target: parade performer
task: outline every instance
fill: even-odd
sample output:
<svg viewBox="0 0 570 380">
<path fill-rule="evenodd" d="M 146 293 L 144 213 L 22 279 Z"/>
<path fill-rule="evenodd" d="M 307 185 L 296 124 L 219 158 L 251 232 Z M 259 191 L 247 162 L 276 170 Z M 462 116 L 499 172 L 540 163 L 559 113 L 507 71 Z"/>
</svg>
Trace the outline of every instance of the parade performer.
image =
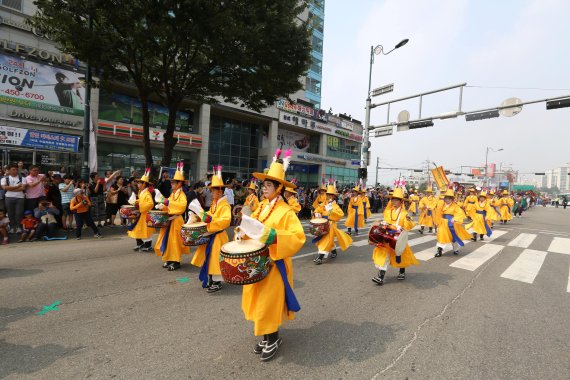
<svg viewBox="0 0 570 380">
<path fill-rule="evenodd" d="M 348 206 L 348 214 L 346 219 L 345 224 L 348 230 L 348 235 L 352 235 L 351 229 L 354 228 L 356 237 L 358 234 L 359 228 L 363 228 L 365 226 L 364 217 L 364 210 L 361 197 L 359 196 L 360 190 L 358 184 L 352 191 Z"/>
<path fill-rule="evenodd" d="M 212 195 L 212 203 L 208 212 L 204 211 L 197 200 L 192 201 L 188 207 L 191 212 L 189 217 L 206 223 L 208 234 L 210 234 L 210 241 L 206 244 L 199 245 L 193 258 L 191 264 L 200 268 L 199 278 L 203 288 L 207 289 L 207 293 L 213 293 L 222 289 L 222 281 L 219 256 L 222 245 L 228 242 L 229 238 L 225 229 L 229 227 L 231 223 L 231 206 L 224 195 L 224 188 L 228 185 L 224 185 L 222 177 L 222 166 L 217 165 L 213 172 L 212 181 L 208 187 Z"/>
<path fill-rule="evenodd" d="M 408 209 L 409 212 L 414 216 L 416 216 L 419 212 L 419 205 L 420 197 L 419 197 L 416 189 L 411 189 L 411 194 L 409 197 L 410 205 Z"/>
<path fill-rule="evenodd" d="M 292 258 L 302 247 L 305 242 L 305 235 L 302 225 L 297 217 L 281 196 L 284 187 L 295 187 L 292 183 L 285 181 L 285 172 L 289 164 L 291 155 L 290 150 L 285 153 L 283 160 L 280 158 L 281 150 L 277 150 L 267 173 L 252 173 L 255 177 L 262 181 L 262 188 L 265 198 L 258 209 L 251 217 L 244 215 L 241 224 L 238 228 L 238 236 L 245 236 L 259 241 L 267 245 L 269 249 L 269 254 L 274 266 L 263 280 L 256 283 L 243 286 L 242 309 L 246 319 L 254 322 L 254 335 L 264 337 L 261 341 L 255 345 L 254 352 L 260 355 L 261 361 L 267 361 L 274 357 L 283 341 L 279 336 L 278 331 L 283 322 L 284 317 L 289 320 L 294 319 L 294 313 L 301 310 L 293 291 L 293 263 Z"/>
<path fill-rule="evenodd" d="M 283 193 L 283 196 L 286 202 L 291 208 L 296 215 L 301 211 L 302 207 L 299 203 L 296 196 L 297 195 L 297 191 L 292 187 L 286 187 Z M 292 179 L 291 183 L 295 184 Z M 319 205 L 317 208 L 320 207 Z"/>
<path fill-rule="evenodd" d="M 367 195 L 367 190 L 365 189 L 361 189 L 360 195 L 363 207 L 364 217 L 364 223 L 366 223 L 368 218 L 371 214 L 371 208 L 370 201 Z"/>
<path fill-rule="evenodd" d="M 469 190 L 469 194 L 465 199 L 463 203 L 463 208 L 467 216 L 470 217 L 472 209 L 474 208 L 476 203 L 478 199 L 476 189 L 472 186 Z"/>
<path fill-rule="evenodd" d="M 514 204 L 514 200 L 509 196 L 509 192 L 506 189 L 501 193 L 502 197 L 498 200 L 497 204 L 499 208 L 500 213 L 500 217 L 501 223 L 505 224 L 512 219 L 512 208 Z"/>
<path fill-rule="evenodd" d="M 386 243 L 378 243 L 373 251 L 372 258 L 376 268 L 379 271 L 377 276 L 371 279 L 378 285 L 383 285 L 385 275 L 389 265 L 399 268 L 398 280 L 405 280 L 405 268 L 414 265 L 420 265 L 408 244 L 402 252 L 398 253 Z M 399 187 L 396 187 L 391 197 L 392 202 L 390 207 L 386 208 L 383 213 L 384 221 L 374 224 L 377 225 L 381 224 L 386 227 L 388 231 L 400 232 L 404 230 L 409 231 L 416 225 L 406 211 L 403 203 L 405 199 L 403 189 Z"/>
<path fill-rule="evenodd" d="M 319 188 L 318 193 L 314 200 L 312 205 L 313 211 L 319 206 L 324 205 L 326 202 L 326 187 L 323 179 L 323 183 L 321 187 Z"/>
<path fill-rule="evenodd" d="M 147 226 L 146 221 L 147 213 L 154 208 L 154 203 L 152 195 L 150 191 L 150 176 L 151 168 L 146 168 L 144 175 L 137 179 L 135 181 L 138 187 L 138 194 L 133 193 L 128 201 L 128 203 L 136 208 L 140 212 L 140 216 L 129 226 L 128 236 L 132 238 L 136 239 L 136 247 L 133 248 L 134 251 L 152 251 L 152 240 L 151 236 L 155 233 L 155 229 Z"/>
<path fill-rule="evenodd" d="M 459 246 L 464 246 L 463 240 L 471 239 L 471 235 L 467 232 L 462 224 L 466 216 L 462 208 L 454 200 L 455 195 L 453 189 L 448 189 L 444 196 L 444 206 L 435 213 L 435 222 L 437 226 L 437 231 L 436 235 L 437 241 L 437 251 L 434 257 L 441 257 L 444 249 L 447 245 L 452 244 L 453 252 L 455 255 L 459 254 Z"/>
<path fill-rule="evenodd" d="M 433 195 L 433 191 L 431 186 L 428 186 L 426 190 L 426 195 L 421 199 L 419 204 L 420 214 L 419 220 L 420 228 L 419 233 L 423 234 L 425 227 L 429 227 L 429 232 L 433 232 L 434 222 L 434 210 L 436 206 L 437 200 Z"/>
<path fill-rule="evenodd" d="M 497 218 L 496 220 L 500 220 L 500 214 L 498 206 L 499 206 L 499 199 L 496 194 L 494 190 L 491 190 L 488 194 L 487 196 L 489 205 L 492 207 L 495 213 Z M 489 223 L 492 230 L 493 229 L 494 221 L 489 219 Z"/>
<path fill-rule="evenodd" d="M 248 190 L 248 195 L 244 203 L 244 206 L 246 206 L 253 212 L 256 210 L 259 204 L 259 200 L 257 195 L 258 189 L 257 185 L 254 180 L 252 180 L 249 185 Z"/>
<path fill-rule="evenodd" d="M 492 234 L 491 225 L 490 221 L 499 219 L 490 203 L 487 199 L 487 191 L 482 191 L 479 195 L 478 201 L 472 209 L 471 207 L 471 217 L 472 221 L 471 226 L 473 236 L 472 240 L 477 242 L 477 234 L 482 242 L 484 239 L 484 235 L 491 236 Z"/>
<path fill-rule="evenodd" d="M 329 220 L 329 232 L 323 236 L 317 237 L 311 241 L 317 246 L 318 252 L 318 257 L 314 261 L 316 265 L 322 264 L 323 259 L 328 257 L 335 258 L 337 255 L 337 249 L 335 243 L 335 237 L 340 247 L 344 252 L 352 243 L 352 238 L 347 234 L 337 228 L 337 223 L 344 215 L 344 213 L 336 201 L 338 194 L 334 180 L 328 184 L 326 192 L 327 198 L 327 203 L 323 206 L 319 206 L 315 211 L 315 217 L 320 218 L 324 218 Z"/>
<path fill-rule="evenodd" d="M 189 247 L 184 246 L 180 237 L 180 233 L 184 220 L 182 215 L 184 214 L 187 206 L 187 199 L 182 187 L 184 182 L 183 163 L 179 162 L 174 176 L 170 181 L 172 188 L 171 194 L 166 200 L 158 190 L 155 190 L 156 209 L 167 212 L 169 216 L 167 226 L 160 229 L 159 236 L 154 248 L 156 256 L 162 256 L 163 267 L 171 271 L 179 269 L 182 255 L 191 253 Z"/>
</svg>

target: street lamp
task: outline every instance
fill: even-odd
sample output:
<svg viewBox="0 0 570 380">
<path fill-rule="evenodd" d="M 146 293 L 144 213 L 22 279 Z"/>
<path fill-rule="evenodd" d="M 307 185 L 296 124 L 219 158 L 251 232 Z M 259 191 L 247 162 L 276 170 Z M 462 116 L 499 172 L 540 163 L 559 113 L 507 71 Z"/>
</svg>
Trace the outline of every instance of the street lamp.
<svg viewBox="0 0 570 380">
<path fill-rule="evenodd" d="M 364 131 L 363 141 L 361 151 L 361 177 L 363 180 L 363 186 L 365 186 L 367 174 L 366 169 L 368 160 L 369 140 L 370 111 L 371 107 L 371 98 L 370 94 L 371 90 L 371 82 L 372 68 L 374 61 L 374 55 L 378 55 L 380 54 L 387 55 L 408 43 L 409 39 L 404 39 L 397 44 L 396 44 L 394 48 L 387 52 L 384 51 L 383 45 L 371 46 L 370 53 L 369 79 L 366 103 L 366 109 Z"/>
<path fill-rule="evenodd" d="M 485 181 L 484 183 L 487 188 L 489 184 L 488 171 L 488 155 L 489 151 L 496 152 L 502 151 L 504 150 L 503 148 L 495 149 L 491 147 L 486 147 L 486 151 L 485 168 Z"/>
</svg>

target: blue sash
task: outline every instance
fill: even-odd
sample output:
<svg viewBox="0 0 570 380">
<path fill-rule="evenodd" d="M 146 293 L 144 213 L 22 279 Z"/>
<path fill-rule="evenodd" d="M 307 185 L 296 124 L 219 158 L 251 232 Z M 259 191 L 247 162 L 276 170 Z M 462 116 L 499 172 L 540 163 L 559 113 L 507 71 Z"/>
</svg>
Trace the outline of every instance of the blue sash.
<svg viewBox="0 0 570 380">
<path fill-rule="evenodd" d="M 199 277 L 199 279 L 202 283 L 202 287 L 206 289 L 208 282 L 209 278 L 208 274 L 208 270 L 212 247 L 215 239 L 215 236 L 224 230 L 213 233 L 211 234 L 210 235 L 210 240 L 206 246 L 205 255 L 205 259 L 203 264 L 200 270 Z"/>
<path fill-rule="evenodd" d="M 443 216 L 448 222 L 448 226 L 450 230 L 454 242 L 455 242 L 461 246 L 464 246 L 464 244 L 462 240 L 457 236 L 454 226 L 453 219 L 453 215 L 445 214 L 443 214 Z"/>
<path fill-rule="evenodd" d="M 488 237 L 490 237 L 492 233 L 491 229 L 490 228 L 487 223 L 486 218 L 487 211 L 476 211 L 477 214 L 483 215 L 483 221 L 486 229 L 486 233 Z"/>
<path fill-rule="evenodd" d="M 172 223 L 171 222 L 173 221 L 169 220 L 166 229 L 160 248 L 160 251 L 162 256 L 165 254 L 167 246 L 169 234 Z"/>
<path fill-rule="evenodd" d="M 433 210 L 429 209 L 427 211 L 427 216 L 432 216 L 432 211 Z"/>
<path fill-rule="evenodd" d="M 283 259 L 274 261 L 281 275 L 284 284 L 285 294 L 285 299 L 288 311 L 298 312 L 301 308 L 291 287 L 288 281 L 285 264 Z"/>
<path fill-rule="evenodd" d="M 135 220 L 131 221 L 131 223 L 127 228 L 128 231 L 132 231 L 135 228 L 138 223 L 140 219 L 142 214 L 139 214 L 139 217 Z"/>
<path fill-rule="evenodd" d="M 355 212 L 354 228 L 357 233 L 358 229 L 358 206 L 352 206 L 352 207 L 355 211 Z"/>
</svg>

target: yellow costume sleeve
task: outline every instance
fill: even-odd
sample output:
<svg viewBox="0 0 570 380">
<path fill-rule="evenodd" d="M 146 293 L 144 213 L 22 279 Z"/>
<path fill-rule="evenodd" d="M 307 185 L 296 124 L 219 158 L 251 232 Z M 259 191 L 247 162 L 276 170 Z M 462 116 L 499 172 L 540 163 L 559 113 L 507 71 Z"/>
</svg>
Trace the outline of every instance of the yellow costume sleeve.
<svg viewBox="0 0 570 380">
<path fill-rule="evenodd" d="M 295 213 L 296 213 L 300 212 L 302 208 L 295 197 L 293 196 L 291 196 L 287 201 L 287 203 Z"/>
<path fill-rule="evenodd" d="M 465 212 L 457 205 L 455 205 L 453 212 L 454 217 L 453 218 L 455 223 L 463 223 L 463 222 L 466 217 Z"/>
<path fill-rule="evenodd" d="M 305 243 L 306 237 L 301 223 L 293 211 L 289 209 L 281 219 L 275 228 L 271 228 L 274 232 L 276 236 L 276 250 L 270 250 L 270 256 L 272 260 L 278 260 L 294 256 L 302 247 Z"/>
<path fill-rule="evenodd" d="M 219 231 L 224 230 L 230 226 L 231 222 L 231 207 L 228 202 L 224 202 L 217 207 L 214 214 L 209 213 L 211 212 L 206 213 L 212 217 L 211 221 L 207 224 L 207 228 L 208 232 L 215 232 Z"/>
<path fill-rule="evenodd" d="M 139 201 L 139 210 L 142 214 L 149 211 L 154 207 L 154 203 L 152 199 L 152 196 L 149 191 L 146 191 L 142 193 L 142 194 L 139 198 L 138 203 Z"/>
<path fill-rule="evenodd" d="M 187 203 L 187 199 L 185 194 L 181 191 L 178 191 L 176 196 L 174 193 L 168 198 L 169 202 L 167 207 L 162 210 L 167 212 L 171 215 L 182 215 L 186 211 Z"/>
<path fill-rule="evenodd" d="M 328 216 L 329 220 L 332 221 L 337 221 L 341 219 L 344 215 L 344 213 L 340 207 L 334 201 L 333 205 L 333 209 L 329 212 L 325 211 L 321 214 L 327 216 Z"/>
</svg>

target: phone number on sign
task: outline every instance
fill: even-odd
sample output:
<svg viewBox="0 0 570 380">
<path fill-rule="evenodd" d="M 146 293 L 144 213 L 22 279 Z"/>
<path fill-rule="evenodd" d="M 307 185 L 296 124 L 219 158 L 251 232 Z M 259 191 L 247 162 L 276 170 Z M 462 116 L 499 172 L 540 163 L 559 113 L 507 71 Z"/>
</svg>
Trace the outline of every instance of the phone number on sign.
<svg viewBox="0 0 570 380">
<path fill-rule="evenodd" d="M 16 96 L 22 96 L 26 98 L 38 100 L 44 100 L 44 95 L 32 93 L 25 92 L 23 93 L 19 91 L 11 89 L 7 89 L 3 91 L 3 92 L 9 95 Z"/>
</svg>

